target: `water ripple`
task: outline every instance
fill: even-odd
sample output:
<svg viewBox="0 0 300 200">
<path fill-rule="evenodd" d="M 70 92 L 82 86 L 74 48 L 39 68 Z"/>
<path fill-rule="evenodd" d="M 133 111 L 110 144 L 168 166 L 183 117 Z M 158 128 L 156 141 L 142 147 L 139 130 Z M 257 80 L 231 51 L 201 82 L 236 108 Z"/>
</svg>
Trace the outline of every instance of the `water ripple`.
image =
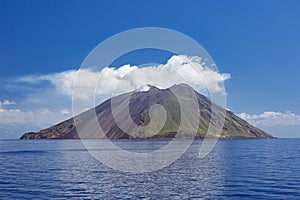
<svg viewBox="0 0 300 200">
<path fill-rule="evenodd" d="M 64 199 L 68 198 L 79 199 L 130 199 L 134 198 L 151 199 L 280 199 L 297 199 L 300 195 L 300 140 L 280 139 L 276 140 L 221 140 L 209 155 L 203 159 L 198 159 L 197 154 L 202 140 L 196 140 L 188 151 L 174 163 L 163 169 L 152 173 L 134 174 L 119 172 L 107 167 L 93 158 L 83 147 L 79 141 L 73 140 L 18 141 L 20 140 L 0 141 L 0 199 Z M 130 151 L 130 142 L 135 142 L 133 151 L 144 149 L 146 145 L 151 149 L 165 144 L 165 141 L 155 140 L 131 141 L 118 141 Z"/>
</svg>

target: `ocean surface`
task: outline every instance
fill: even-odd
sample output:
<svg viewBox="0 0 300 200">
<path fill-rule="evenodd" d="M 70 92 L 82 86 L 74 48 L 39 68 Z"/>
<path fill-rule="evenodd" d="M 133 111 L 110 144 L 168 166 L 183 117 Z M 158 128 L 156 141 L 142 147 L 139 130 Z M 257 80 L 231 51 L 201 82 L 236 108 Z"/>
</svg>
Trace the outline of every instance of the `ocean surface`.
<svg viewBox="0 0 300 200">
<path fill-rule="evenodd" d="M 108 167 L 97 160 L 86 150 L 79 140 L 0 140 L 0 199 L 114 199 L 118 198 L 125 199 L 135 199 L 139 198 L 152 199 L 185 199 L 189 198 L 204 199 L 300 199 L 300 139 L 239 139 L 237 140 L 219 140 L 211 153 L 203 159 L 197 157 L 202 140 L 195 140 L 187 152 L 172 164 L 167 167 L 151 173 L 134 174 L 117 171 Z M 167 142 L 164 140 L 119 140 L 113 142 L 124 149 L 136 151 L 146 151 L 150 148 L 163 146 Z"/>
</svg>

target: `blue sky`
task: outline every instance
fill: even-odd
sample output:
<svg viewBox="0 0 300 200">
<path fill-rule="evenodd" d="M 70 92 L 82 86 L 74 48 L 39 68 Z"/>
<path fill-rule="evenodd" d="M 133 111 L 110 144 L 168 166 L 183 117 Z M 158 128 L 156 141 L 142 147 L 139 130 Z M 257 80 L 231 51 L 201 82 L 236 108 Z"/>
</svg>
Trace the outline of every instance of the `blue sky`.
<svg viewBox="0 0 300 200">
<path fill-rule="evenodd" d="M 27 121 L 10 120 L 3 114 L 0 126 L 0 138 L 17 138 L 25 131 L 29 131 L 35 128 L 43 127 L 69 116 L 64 105 L 71 104 L 71 101 L 60 94 L 50 94 L 46 92 L 53 87 L 48 79 L 35 84 L 30 82 L 16 84 L 14 81 L 26 76 L 40 76 L 78 69 L 83 60 L 92 49 L 100 42 L 117 33 L 134 28 L 151 26 L 169 28 L 183 33 L 193 38 L 205 48 L 217 64 L 220 73 L 229 73 L 232 77 L 224 83 L 227 94 L 227 107 L 238 114 L 244 113 L 244 117 L 270 133 L 280 137 L 300 137 L 300 109 L 299 105 L 300 99 L 299 89 L 300 37 L 299 13 L 300 2 L 296 0 L 280 1 L 234 1 L 230 0 L 216 1 L 109 1 L 2 1 L 0 3 L 0 63 L 1 67 L 0 80 L 0 111 L 9 111 L 17 116 L 19 111 L 30 113 L 35 117 L 44 112 L 51 112 L 54 118 L 46 123 L 41 120 L 38 125 Z M 153 52 L 146 55 L 135 55 L 116 61 L 115 65 L 131 62 L 135 64 L 141 64 L 146 62 L 165 63 L 168 59 L 168 54 Z M 58 115 L 65 112 L 64 116 Z"/>
</svg>

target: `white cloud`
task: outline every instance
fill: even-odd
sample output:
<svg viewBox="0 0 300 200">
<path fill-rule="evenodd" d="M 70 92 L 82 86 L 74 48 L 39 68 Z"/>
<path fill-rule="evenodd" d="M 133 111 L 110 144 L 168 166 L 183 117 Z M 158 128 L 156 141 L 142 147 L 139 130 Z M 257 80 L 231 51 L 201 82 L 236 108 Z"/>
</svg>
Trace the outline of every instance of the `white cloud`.
<svg viewBox="0 0 300 200">
<path fill-rule="evenodd" d="M 13 105 L 17 104 L 13 101 L 7 100 L 2 100 L 4 101 L 0 101 L 0 109 L 2 106 L 9 105 Z"/>
<path fill-rule="evenodd" d="M 30 124 L 40 128 L 46 128 L 47 126 L 54 125 L 54 124 L 66 119 L 67 117 L 71 117 L 71 113 L 66 113 L 66 110 L 61 110 L 65 112 L 57 111 L 58 112 L 47 110 L 49 109 L 43 109 L 35 111 L 25 111 L 18 109 L 10 109 L 0 108 L 0 125 L 7 125 L 12 124 L 19 125 Z"/>
<path fill-rule="evenodd" d="M 29 124 L 39 128 L 44 128 L 50 125 L 52 125 L 66 119 L 66 117 L 71 117 L 71 115 L 70 111 L 66 108 L 62 109 L 59 111 L 51 111 L 47 109 L 41 109 L 34 111 L 25 111 L 21 109 L 11 108 L 7 108 L 5 107 L 9 105 L 13 105 L 17 104 L 13 101 L 7 100 L 2 100 L 4 101 L 0 101 L 0 126 L 7 125 L 24 125 Z"/>
<path fill-rule="evenodd" d="M 17 108 L 7 108 L 7 106 L 13 105 L 17 104 L 13 101 L 5 100 L 0 102 L 0 129 L 1 131 L 0 138 L 7 138 L 18 137 L 25 132 L 30 131 L 34 131 L 49 127 L 68 118 L 72 116 L 69 109 L 65 108 L 58 111 L 53 111 L 55 110 L 50 111 L 49 109 L 38 109 L 34 111 L 31 110 L 29 111 Z"/>
<path fill-rule="evenodd" d="M 37 83 L 40 81 L 47 81 L 51 83 L 57 92 L 70 96 L 72 96 L 74 83 L 79 71 L 80 75 L 76 82 L 76 88 L 81 92 L 77 92 L 74 96 L 75 98 L 86 99 L 94 98 L 94 94 L 99 97 L 110 97 L 110 96 L 127 92 L 137 89 L 147 84 L 151 84 L 161 88 L 166 88 L 176 84 L 184 82 L 188 84 L 201 93 L 207 95 L 207 88 L 212 93 L 218 93 L 225 94 L 223 83 L 230 78 L 230 74 L 217 72 L 211 67 L 205 66 L 203 60 L 196 56 L 190 56 L 181 55 L 177 56 L 172 56 L 165 64 L 155 65 L 140 68 L 136 66 L 125 65 L 118 68 L 104 68 L 100 71 L 97 72 L 86 69 L 79 70 L 71 70 L 53 74 L 46 75 L 21 77 L 19 81 L 31 83 Z M 98 88 L 94 88 L 98 83 Z"/>
<path fill-rule="evenodd" d="M 289 111 L 284 113 L 280 112 L 269 111 L 261 114 L 256 114 L 252 115 L 244 113 L 239 114 L 238 116 L 253 124 L 253 125 L 262 126 L 267 126 L 265 127 L 272 126 L 291 126 L 300 125 L 300 115 L 295 114 Z"/>
<path fill-rule="evenodd" d="M 66 115 L 70 114 L 70 111 L 68 109 L 64 108 L 65 109 L 61 109 L 60 112 L 61 114 Z"/>
</svg>

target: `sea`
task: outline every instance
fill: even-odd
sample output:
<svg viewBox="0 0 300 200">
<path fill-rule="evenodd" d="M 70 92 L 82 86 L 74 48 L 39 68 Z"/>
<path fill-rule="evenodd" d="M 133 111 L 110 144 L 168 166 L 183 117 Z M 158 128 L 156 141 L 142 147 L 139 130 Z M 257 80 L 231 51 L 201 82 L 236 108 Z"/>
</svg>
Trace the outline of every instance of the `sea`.
<svg viewBox="0 0 300 200">
<path fill-rule="evenodd" d="M 202 139 L 196 139 L 184 154 L 171 164 L 156 171 L 144 173 L 133 173 L 120 171 L 107 166 L 95 158 L 82 144 L 80 140 L 0 140 L 0 199 L 138 199 L 264 199 L 268 200 L 279 199 L 300 199 L 300 139 L 233 139 L 219 140 L 210 153 L 204 158 L 199 158 L 198 154 Z M 121 148 L 126 147 L 127 151 L 134 150 L 146 151 L 154 146 L 158 147 L 166 145 L 166 140 L 158 139 L 148 139 L 146 140 L 118 140 L 113 142 Z M 102 152 L 108 154 L 108 150 Z"/>
</svg>

